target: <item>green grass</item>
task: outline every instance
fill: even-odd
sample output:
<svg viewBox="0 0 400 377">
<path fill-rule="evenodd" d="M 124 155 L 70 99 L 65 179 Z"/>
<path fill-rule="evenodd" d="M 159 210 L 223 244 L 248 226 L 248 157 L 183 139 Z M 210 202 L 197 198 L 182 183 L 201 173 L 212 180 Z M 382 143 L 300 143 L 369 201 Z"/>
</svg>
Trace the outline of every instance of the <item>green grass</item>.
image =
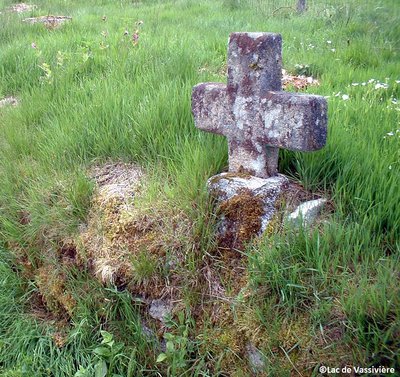
<svg viewBox="0 0 400 377">
<path fill-rule="evenodd" d="M 400 166 L 400 75 L 400 7 L 396 0 L 360 1 L 310 1 L 309 11 L 299 17 L 290 7 L 295 1 L 112 1 L 42 1 L 37 1 L 38 9 L 23 15 L 0 13 L 0 98 L 12 95 L 22 100 L 18 108 L 0 108 L 0 236 L 3 247 L 0 260 L 0 374 L 12 376 L 73 376 L 81 365 L 81 375 L 91 376 L 106 363 L 108 375 L 218 375 L 219 371 L 238 376 L 249 374 L 238 337 L 255 329 L 263 335 L 258 345 L 267 359 L 266 374 L 287 375 L 296 367 L 305 375 L 315 374 L 319 364 L 337 367 L 342 362 L 361 366 L 388 365 L 400 368 L 399 344 Z M 297 64 L 308 65 L 307 72 L 319 78 L 321 86 L 308 88 L 307 92 L 329 96 L 329 130 L 327 147 L 316 153 L 281 152 L 280 171 L 300 181 L 307 188 L 331 197 L 335 210 L 320 232 L 294 234 L 289 230 L 249 246 L 241 262 L 248 274 L 248 287 L 237 294 L 235 277 L 227 277 L 230 267 L 213 254 L 212 218 L 205 188 L 206 179 L 227 167 L 227 146 L 224 138 L 199 132 L 194 126 L 190 108 L 191 87 L 202 81 L 223 81 L 228 34 L 233 31 L 269 31 L 283 34 L 283 66 L 294 73 Z M 44 264 L 58 267 L 53 256 L 61 239 L 74 236 L 90 210 L 93 187 L 85 172 L 92 163 L 110 160 L 135 161 L 144 167 L 150 178 L 147 195 L 148 207 L 160 197 L 192 219 L 195 244 L 183 251 L 191 256 L 181 268 L 183 277 L 195 276 L 209 262 L 221 272 L 223 286 L 234 296 L 225 309 L 232 322 L 200 320 L 194 308 L 203 305 L 201 294 L 205 281 L 183 286 L 183 312 L 172 319 L 164 336 L 168 348 L 162 352 L 159 344 L 163 337 L 147 340 L 138 321 L 143 309 L 128 292 L 102 286 L 85 270 L 63 272 L 77 308 L 68 324 L 59 331 L 57 321 L 43 320 L 31 313 L 32 298 L 40 291 L 34 271 Z M 73 16 L 72 22 L 54 30 L 21 22 L 26 15 L 61 14 Z M 158 262 L 143 255 L 135 261 L 139 283 L 151 279 L 159 270 Z M 32 273 L 25 273 L 21 264 L 21 249 L 31 265 Z M 66 340 L 63 347 L 57 347 L 53 335 L 61 331 Z M 317 352 L 314 361 L 304 364 L 307 347 Z M 138 45 L 131 44 L 131 33 L 139 29 Z M 21 224 L 21 215 L 29 214 L 30 224 Z M 0 11 L 13 2 L 0 0 Z M 387 88 L 380 88 L 378 83 L 387 83 Z M 163 361 L 155 362 L 161 352 Z"/>
<path fill-rule="evenodd" d="M 6 254 L 2 250 L 2 257 L 7 260 L 1 261 L 1 293 L 0 328 L 1 340 L 0 355 L 2 376 L 28 376 L 37 375 L 72 376 L 80 369 L 86 372 L 80 376 L 92 376 L 99 361 L 105 360 L 115 373 L 126 375 L 128 368 L 131 376 L 141 375 L 139 369 L 144 369 L 149 357 L 156 349 L 156 339 L 147 339 L 143 332 L 137 312 L 138 307 L 129 294 L 111 289 L 104 289 L 86 275 L 70 277 L 75 283 L 75 292 L 82 295 L 65 345 L 61 348 L 56 346 L 55 338 L 65 336 L 62 325 L 49 314 L 44 318 L 40 316 L 41 312 L 36 305 L 33 309 L 26 304 L 32 302 L 31 297 L 37 293 L 35 286 L 22 284 L 20 276 L 10 269 Z M 109 347 L 112 355 L 112 361 L 107 352 L 102 352 L 102 332 L 106 328 L 119 336 L 119 341 Z"/>
</svg>

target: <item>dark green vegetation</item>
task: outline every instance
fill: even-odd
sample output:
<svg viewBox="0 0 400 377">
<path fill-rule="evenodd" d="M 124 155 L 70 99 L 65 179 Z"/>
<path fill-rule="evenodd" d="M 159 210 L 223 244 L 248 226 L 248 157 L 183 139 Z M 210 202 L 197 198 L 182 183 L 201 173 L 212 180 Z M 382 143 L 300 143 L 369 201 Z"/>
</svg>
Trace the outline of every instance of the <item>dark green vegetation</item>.
<svg viewBox="0 0 400 377">
<path fill-rule="evenodd" d="M 0 98 L 13 95 L 22 101 L 19 107 L 0 108 L 0 373 L 4 376 L 72 376 L 153 375 L 249 375 L 245 352 L 246 341 L 250 340 L 265 354 L 266 375 L 317 374 L 318 365 L 385 365 L 399 367 L 400 305 L 399 257 L 400 253 L 400 81 L 400 6 L 396 0 L 313 1 L 308 12 L 300 16 L 287 6 L 296 1 L 211 1 L 37 1 L 37 10 L 21 15 L 2 11 L 13 2 L 0 0 Z M 310 74 L 319 79 L 321 86 L 308 88 L 308 92 L 329 96 L 329 134 L 327 147 L 315 154 L 281 153 L 280 171 L 297 179 L 309 190 L 323 192 L 332 199 L 335 208 L 328 221 L 310 234 L 287 229 L 248 246 L 243 255 L 215 250 L 210 210 L 204 186 L 207 178 L 227 167 L 226 140 L 195 130 L 190 110 L 191 86 L 203 81 L 225 81 L 226 47 L 228 34 L 233 31 L 269 31 L 282 33 L 284 66 L 289 71 Z M 62 240 L 75 237 L 91 206 L 93 183 L 85 176 L 88 165 L 108 160 L 135 161 L 143 166 L 149 177 L 148 207 L 163 197 L 163 204 L 182 211 L 192 222 L 193 247 L 182 251 L 192 255 L 181 268 L 183 275 L 197 278 L 181 286 L 180 309 L 157 339 L 143 333 L 140 321 L 144 305 L 134 300 L 129 290 L 101 285 L 84 267 L 60 265 L 57 255 Z M 21 23 L 25 16 L 59 14 L 73 16 L 72 22 L 57 28 Z M 208 279 L 201 276 L 209 267 L 221 280 L 223 300 L 202 294 L 208 290 Z M 140 283 L 159 269 L 144 251 L 136 261 Z M 163 353 L 159 345 L 163 336 L 167 342 Z M 139 37 L 136 45 L 131 37 L 136 29 Z M 168 279 L 168 271 L 162 271 L 162 279 Z"/>
</svg>

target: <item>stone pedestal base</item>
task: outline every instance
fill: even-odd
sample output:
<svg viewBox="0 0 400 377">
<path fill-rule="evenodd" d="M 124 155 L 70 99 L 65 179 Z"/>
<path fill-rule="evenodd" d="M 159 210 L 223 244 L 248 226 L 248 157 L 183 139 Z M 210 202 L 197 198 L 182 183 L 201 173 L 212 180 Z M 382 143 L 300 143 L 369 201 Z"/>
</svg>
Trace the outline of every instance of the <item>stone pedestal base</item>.
<svg viewBox="0 0 400 377">
<path fill-rule="evenodd" d="M 267 231 L 269 227 L 280 223 L 280 219 L 277 211 L 284 193 L 289 188 L 289 181 L 284 175 L 279 175 L 265 179 L 252 176 L 248 174 L 234 173 L 223 173 L 212 177 L 208 180 L 207 185 L 210 195 L 217 201 L 217 213 L 219 217 L 218 236 L 218 243 L 220 247 L 232 249 L 243 249 L 246 243 L 256 236 L 258 236 Z"/>
</svg>

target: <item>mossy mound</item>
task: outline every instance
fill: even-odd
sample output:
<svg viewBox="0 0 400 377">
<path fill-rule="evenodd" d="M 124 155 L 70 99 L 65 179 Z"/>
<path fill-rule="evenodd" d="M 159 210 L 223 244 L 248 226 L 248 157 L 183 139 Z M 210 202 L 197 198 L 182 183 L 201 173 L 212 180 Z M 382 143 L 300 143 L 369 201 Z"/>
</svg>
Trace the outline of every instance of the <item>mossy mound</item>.
<svg viewBox="0 0 400 377">
<path fill-rule="evenodd" d="M 151 208 L 141 199 L 145 191 L 145 176 L 140 168 L 131 166 L 120 166 L 116 167 L 117 173 L 112 173 L 112 167 L 107 167 L 106 176 L 111 178 L 104 179 L 104 175 L 97 171 L 96 179 L 98 188 L 93 199 L 92 209 L 88 219 L 86 229 L 79 235 L 77 244 L 79 259 L 84 260 L 97 277 L 104 283 L 109 283 L 129 288 L 133 292 L 153 298 L 166 294 L 171 295 L 164 280 L 165 274 L 175 270 L 184 263 L 186 257 L 184 250 L 188 250 L 188 245 L 193 245 L 197 242 L 193 237 L 193 225 L 190 219 L 180 210 L 162 201 L 153 202 Z"/>
</svg>

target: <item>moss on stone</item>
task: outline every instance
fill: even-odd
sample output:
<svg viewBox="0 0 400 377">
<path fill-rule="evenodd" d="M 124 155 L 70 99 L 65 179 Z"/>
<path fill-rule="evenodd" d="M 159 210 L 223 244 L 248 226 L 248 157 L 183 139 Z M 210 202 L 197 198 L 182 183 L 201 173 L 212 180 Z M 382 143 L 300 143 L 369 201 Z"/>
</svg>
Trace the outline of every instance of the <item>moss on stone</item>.
<svg viewBox="0 0 400 377">
<path fill-rule="evenodd" d="M 277 198 L 274 205 L 276 211 L 275 212 L 273 216 L 268 223 L 268 224 L 264 232 L 264 235 L 269 236 L 271 236 L 281 230 L 283 223 L 284 210 L 286 206 L 286 194 L 282 192 Z"/>
<path fill-rule="evenodd" d="M 218 241 L 222 247 L 226 247 L 242 249 L 245 243 L 251 240 L 253 236 L 257 235 L 261 228 L 261 217 L 264 213 L 263 199 L 255 195 L 249 189 L 243 189 L 238 194 L 227 200 L 222 202 L 219 206 L 219 212 L 224 215 L 228 223 L 228 231 L 224 234 L 223 238 Z"/>
</svg>

